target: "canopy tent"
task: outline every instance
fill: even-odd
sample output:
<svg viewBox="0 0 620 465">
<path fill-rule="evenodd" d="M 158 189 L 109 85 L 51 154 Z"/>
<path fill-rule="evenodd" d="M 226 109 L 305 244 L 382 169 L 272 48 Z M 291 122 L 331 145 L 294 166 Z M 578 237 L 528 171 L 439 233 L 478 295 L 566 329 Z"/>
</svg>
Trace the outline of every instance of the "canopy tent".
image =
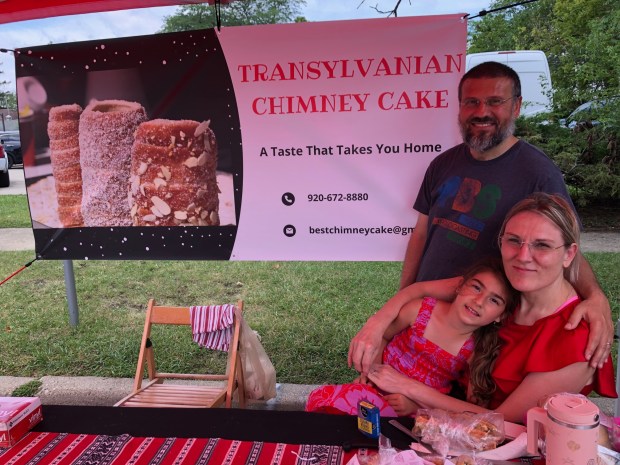
<svg viewBox="0 0 620 465">
<path fill-rule="evenodd" d="M 20 21 L 79 14 L 150 7 L 205 3 L 214 4 L 216 0 L 201 1 L 197 0 L 89 0 L 85 1 L 75 0 L 0 0 L 0 24 Z M 227 4 L 235 0 L 219 0 L 218 3 Z"/>
</svg>

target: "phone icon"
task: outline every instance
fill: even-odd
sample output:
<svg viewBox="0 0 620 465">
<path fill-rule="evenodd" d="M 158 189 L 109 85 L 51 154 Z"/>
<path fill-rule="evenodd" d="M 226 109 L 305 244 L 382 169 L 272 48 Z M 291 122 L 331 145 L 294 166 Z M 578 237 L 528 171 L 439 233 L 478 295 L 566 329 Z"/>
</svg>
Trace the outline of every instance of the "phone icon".
<svg viewBox="0 0 620 465">
<path fill-rule="evenodd" d="M 292 193 L 288 192 L 287 192 L 283 194 L 281 199 L 283 204 L 287 206 L 289 206 L 293 205 L 295 201 L 295 197 Z"/>
</svg>

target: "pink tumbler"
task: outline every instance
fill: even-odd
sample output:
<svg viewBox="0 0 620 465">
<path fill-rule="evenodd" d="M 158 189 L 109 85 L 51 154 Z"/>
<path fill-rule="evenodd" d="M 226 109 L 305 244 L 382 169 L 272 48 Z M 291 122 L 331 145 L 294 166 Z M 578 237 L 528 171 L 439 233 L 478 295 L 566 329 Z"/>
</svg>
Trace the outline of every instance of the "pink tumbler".
<svg viewBox="0 0 620 465">
<path fill-rule="evenodd" d="M 540 426 L 544 426 L 546 446 L 545 451 L 547 465 L 563 465 L 569 463 L 577 465 L 595 465 L 597 461 L 599 414 L 599 408 L 584 396 L 572 394 L 556 394 L 547 400 L 547 410 L 537 407 L 530 409 L 527 414 L 527 445 L 528 453 L 538 454 L 538 443 L 540 435 Z"/>
</svg>

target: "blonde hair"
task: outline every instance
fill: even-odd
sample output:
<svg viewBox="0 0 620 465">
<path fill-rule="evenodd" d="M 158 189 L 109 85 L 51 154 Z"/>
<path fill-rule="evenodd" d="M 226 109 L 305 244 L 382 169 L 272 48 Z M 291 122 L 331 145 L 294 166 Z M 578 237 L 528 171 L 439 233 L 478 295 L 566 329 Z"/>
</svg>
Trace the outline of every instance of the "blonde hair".
<svg viewBox="0 0 620 465">
<path fill-rule="evenodd" d="M 566 199 L 557 194 L 550 194 L 538 192 L 530 195 L 512 207 L 506 216 L 500 230 L 500 237 L 504 234 L 506 225 L 508 221 L 518 214 L 524 212 L 534 212 L 546 218 L 550 221 L 560 230 L 565 248 L 573 243 L 579 246 L 580 234 L 580 223 L 575 212 Z M 579 267 L 578 260 L 573 259 L 569 266 L 564 270 L 564 277 L 572 283 L 576 282 L 579 271 Z"/>
</svg>

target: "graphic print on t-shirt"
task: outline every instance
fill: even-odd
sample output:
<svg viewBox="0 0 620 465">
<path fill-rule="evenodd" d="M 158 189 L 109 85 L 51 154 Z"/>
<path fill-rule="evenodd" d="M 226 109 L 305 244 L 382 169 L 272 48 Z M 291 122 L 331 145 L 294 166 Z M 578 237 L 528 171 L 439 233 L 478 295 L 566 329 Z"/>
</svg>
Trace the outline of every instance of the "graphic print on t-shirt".
<svg viewBox="0 0 620 465">
<path fill-rule="evenodd" d="M 477 239 L 485 226 L 485 220 L 493 214 L 501 197 L 501 191 L 499 186 L 495 184 L 483 185 L 480 180 L 455 176 L 449 178 L 439 187 L 437 204 L 449 217 L 437 217 L 433 218 L 433 225 L 449 230 L 445 238 L 470 249 L 475 249 Z"/>
</svg>

